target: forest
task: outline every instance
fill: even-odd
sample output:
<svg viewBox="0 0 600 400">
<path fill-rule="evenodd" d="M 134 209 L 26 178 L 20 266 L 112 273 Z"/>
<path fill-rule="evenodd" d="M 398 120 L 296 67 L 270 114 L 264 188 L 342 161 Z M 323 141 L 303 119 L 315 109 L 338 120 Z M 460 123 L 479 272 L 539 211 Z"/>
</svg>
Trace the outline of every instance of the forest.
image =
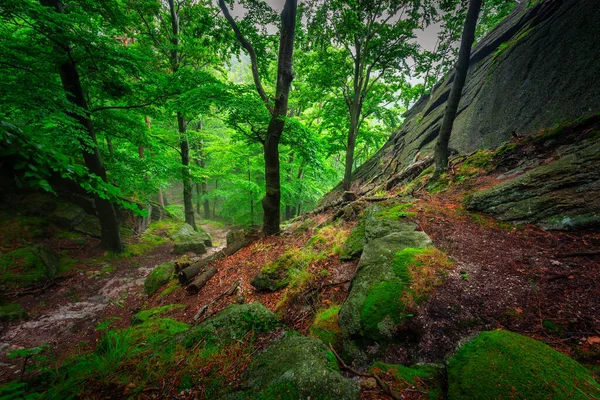
<svg viewBox="0 0 600 400">
<path fill-rule="evenodd" d="M 160 399 L 597 399 L 600 393 L 600 97 L 593 84 L 600 66 L 600 8 L 590 0 L 0 0 L 0 399 L 127 398 Z"/>
</svg>

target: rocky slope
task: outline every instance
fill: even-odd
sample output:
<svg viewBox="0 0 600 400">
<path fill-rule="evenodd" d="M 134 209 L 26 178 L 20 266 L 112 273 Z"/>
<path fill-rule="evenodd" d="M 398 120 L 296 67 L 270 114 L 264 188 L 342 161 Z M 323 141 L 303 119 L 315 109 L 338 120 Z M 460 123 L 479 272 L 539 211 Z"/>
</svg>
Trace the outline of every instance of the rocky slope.
<svg viewBox="0 0 600 400">
<path fill-rule="evenodd" d="M 450 141 L 450 147 L 460 153 L 468 153 L 480 148 L 494 147 L 514 136 L 533 132 L 600 111 L 600 93 L 593 84 L 600 66 L 600 46 L 596 45 L 600 33 L 600 9 L 595 0 L 547 0 L 535 2 L 522 2 L 509 17 L 473 48 L 469 72 Z M 375 156 L 355 171 L 354 189 L 359 192 L 377 191 L 391 178 L 400 173 L 416 159 L 432 154 L 453 78 L 452 72 L 435 87 L 431 94 L 423 96 L 405 115 L 405 120 L 402 126 Z M 336 197 L 335 192 L 328 198 Z"/>
</svg>

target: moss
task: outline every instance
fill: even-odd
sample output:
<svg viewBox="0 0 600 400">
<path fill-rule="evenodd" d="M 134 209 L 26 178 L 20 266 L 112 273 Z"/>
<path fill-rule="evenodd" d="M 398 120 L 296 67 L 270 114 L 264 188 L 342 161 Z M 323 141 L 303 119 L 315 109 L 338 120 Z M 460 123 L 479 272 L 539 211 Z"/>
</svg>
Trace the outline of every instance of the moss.
<svg viewBox="0 0 600 400">
<path fill-rule="evenodd" d="M 492 399 L 509 398 L 544 399 L 587 399 L 600 397 L 600 385 L 595 381 L 590 372 L 572 359 L 540 342 L 515 333 L 501 330 L 482 333 L 461 348 L 450 360 L 448 365 L 449 399 Z"/>
<path fill-rule="evenodd" d="M 401 298 L 402 293 L 405 291 L 408 283 L 395 277 L 390 279 L 376 283 L 368 293 L 362 306 L 360 314 L 364 335 L 373 339 L 378 340 L 384 338 L 390 338 L 394 333 L 396 326 L 400 324 L 411 316 L 405 313 L 406 307 Z"/>
<path fill-rule="evenodd" d="M 415 217 L 418 213 L 407 211 L 414 204 L 410 203 L 404 203 L 402 204 L 398 204 L 381 210 L 375 213 L 375 218 L 386 219 L 411 218 Z"/>
<path fill-rule="evenodd" d="M 289 382 L 285 382 L 272 385 L 268 387 L 264 390 L 256 395 L 255 400 L 296 400 L 300 398 L 300 394 L 297 385 L 293 383 Z"/>
<path fill-rule="evenodd" d="M 362 253 L 365 244 L 366 236 L 365 227 L 366 225 L 364 219 L 360 219 L 356 225 L 347 238 L 343 246 L 340 256 L 340 260 L 351 260 L 359 258 Z"/>
<path fill-rule="evenodd" d="M 398 393 L 406 389 L 417 390 L 426 394 L 428 399 L 440 399 L 444 398 L 442 387 L 440 369 L 435 366 L 426 364 L 409 367 L 401 365 L 386 364 L 381 362 L 377 362 L 369 369 L 374 373 L 378 375 L 383 374 L 392 379 L 391 389 Z"/>
<path fill-rule="evenodd" d="M 360 312 L 361 323 L 364 335 L 376 340 L 392 336 L 397 326 L 401 324 L 411 317 L 410 309 L 426 300 L 431 291 L 443 281 L 444 271 L 452 267 L 452 263 L 443 253 L 436 249 L 424 248 L 407 248 L 394 254 L 392 266 L 394 276 L 375 283 L 368 292 Z"/>
<path fill-rule="evenodd" d="M 160 236 L 155 235 L 150 233 L 144 233 L 141 237 L 139 242 L 135 243 L 125 244 L 125 251 L 121 253 L 120 257 L 127 258 L 135 257 L 143 255 L 150 252 L 154 248 L 167 242 L 168 240 Z"/>
<path fill-rule="evenodd" d="M 337 228 L 332 226 L 326 226 L 318 231 L 307 243 L 305 247 L 324 256 L 328 256 L 339 255 L 342 251 L 342 247 L 349 236 L 346 230 Z"/>
<path fill-rule="evenodd" d="M 175 262 L 168 262 L 155 267 L 145 280 L 144 283 L 144 289 L 147 295 L 151 296 L 155 293 L 164 285 L 168 283 L 171 279 L 173 275 L 175 266 Z"/>
<path fill-rule="evenodd" d="M 186 306 L 182 304 L 171 304 L 163 306 L 156 307 L 146 310 L 141 311 L 134 315 L 132 319 L 132 324 L 138 324 L 146 322 L 152 318 L 156 317 L 161 316 L 175 310 L 186 308 Z"/>
<path fill-rule="evenodd" d="M 181 287 L 180 283 L 176 280 L 171 280 L 173 281 L 170 281 L 166 288 L 159 294 L 158 298 L 159 300 L 167 296 L 173 292 L 181 288 Z"/>
<path fill-rule="evenodd" d="M 211 343 L 227 343 L 233 340 L 242 339 L 249 331 L 260 332 L 266 332 L 275 328 L 280 323 L 274 313 L 269 310 L 260 303 L 254 301 L 254 303 L 239 305 L 231 305 L 226 308 L 215 316 L 203 322 L 192 329 L 179 339 L 184 346 L 188 348 L 193 346 L 201 340 Z"/>
<path fill-rule="evenodd" d="M 0 255 L 0 284 L 12 287 L 21 288 L 30 286 L 55 277 L 57 273 L 68 271 L 74 266 L 75 261 L 67 257 L 60 259 L 49 249 L 44 246 L 35 245 L 15 250 L 5 255 Z"/>
<path fill-rule="evenodd" d="M 251 283 L 257 290 L 268 291 L 277 291 L 289 285 L 293 275 L 292 271 L 298 272 L 305 269 L 311 261 L 315 259 L 315 254 L 308 251 L 302 251 L 298 249 L 293 249 L 286 252 L 275 260 L 264 267 L 257 276 L 253 279 Z"/>
<path fill-rule="evenodd" d="M 338 314 L 340 309 L 339 305 L 319 311 L 316 315 L 313 323 L 310 328 L 310 335 L 319 339 L 327 345 L 331 345 L 338 348 L 341 344 L 341 330 L 338 323 Z"/>
<path fill-rule="evenodd" d="M 8 304 L 0 306 L 0 320 L 6 320 L 11 321 L 23 319 L 27 317 L 27 314 L 24 308 L 19 304 Z"/>
<path fill-rule="evenodd" d="M 173 235 L 185 225 L 185 222 L 174 220 L 176 219 L 164 219 L 159 221 L 153 222 L 149 225 L 145 233 L 143 234 L 148 234 L 160 236 L 165 238 L 169 238 Z"/>
<path fill-rule="evenodd" d="M 267 350 L 254 358 L 248 370 L 248 384 L 256 390 L 262 391 L 277 385 L 293 385 L 298 390 L 298 394 L 295 398 L 343 399 L 359 399 L 359 386 L 350 379 L 345 378 L 340 374 L 335 357 L 325 346 L 322 342 L 317 339 L 304 337 L 288 331 L 283 338 L 271 344 Z"/>
</svg>

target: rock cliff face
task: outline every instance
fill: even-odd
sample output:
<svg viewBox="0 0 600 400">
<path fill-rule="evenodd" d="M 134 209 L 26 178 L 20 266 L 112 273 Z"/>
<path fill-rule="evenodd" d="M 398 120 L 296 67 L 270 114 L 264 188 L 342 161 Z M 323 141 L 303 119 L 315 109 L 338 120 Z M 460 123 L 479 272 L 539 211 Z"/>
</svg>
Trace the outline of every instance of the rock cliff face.
<svg viewBox="0 0 600 400">
<path fill-rule="evenodd" d="M 511 138 L 513 134 L 527 134 L 542 128 L 552 127 L 559 122 L 571 120 L 600 111 L 600 93 L 596 84 L 600 67 L 600 9 L 596 0 L 543 0 L 533 6 L 521 5 L 473 49 L 469 72 L 449 146 L 462 154 L 481 148 L 493 147 Z M 435 87 L 431 94 L 423 96 L 405 115 L 405 122 L 374 157 L 355 171 L 355 187 L 360 187 L 362 192 L 375 189 L 408 166 L 419 153 L 421 157 L 432 154 L 453 78 L 452 72 Z"/>
</svg>

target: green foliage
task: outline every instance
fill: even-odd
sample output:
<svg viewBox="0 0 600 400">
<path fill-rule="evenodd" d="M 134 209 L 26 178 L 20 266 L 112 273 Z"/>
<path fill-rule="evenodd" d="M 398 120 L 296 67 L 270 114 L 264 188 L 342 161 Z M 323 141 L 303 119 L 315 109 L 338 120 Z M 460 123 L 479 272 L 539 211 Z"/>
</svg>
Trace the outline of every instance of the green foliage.
<svg viewBox="0 0 600 400">
<path fill-rule="evenodd" d="M 586 369 L 575 361 L 540 342 L 508 331 L 499 330 L 483 332 L 461 348 L 450 360 L 448 365 L 449 399 L 465 399 L 469 398 L 490 399 L 517 397 L 531 399 L 564 398 L 575 399 L 588 399 L 600 396 L 600 386 Z"/>
</svg>

